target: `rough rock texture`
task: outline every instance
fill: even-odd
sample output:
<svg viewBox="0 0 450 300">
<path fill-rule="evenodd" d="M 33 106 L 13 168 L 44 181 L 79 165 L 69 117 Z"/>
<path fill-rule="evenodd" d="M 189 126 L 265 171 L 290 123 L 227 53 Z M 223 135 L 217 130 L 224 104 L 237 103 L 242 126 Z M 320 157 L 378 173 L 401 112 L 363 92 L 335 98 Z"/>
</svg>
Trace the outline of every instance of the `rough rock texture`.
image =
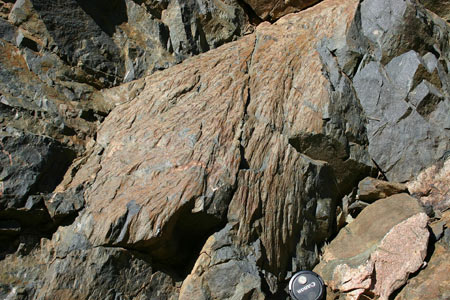
<svg viewBox="0 0 450 300">
<path fill-rule="evenodd" d="M 368 43 L 373 50 L 371 56 L 365 56 L 353 80 L 357 94 L 368 120 L 369 153 L 390 181 L 404 181 L 412 179 L 422 170 L 443 157 L 449 148 L 449 133 L 450 121 L 448 113 L 450 103 L 448 92 L 449 83 L 448 68 L 449 61 L 448 26 L 444 21 L 425 11 L 410 1 L 374 0 L 361 3 L 361 29 Z M 391 10 L 383 10 L 382 7 L 391 7 Z M 414 28 L 414 34 L 409 32 L 410 28 Z M 423 35 L 424 31 L 430 32 L 430 35 Z M 421 38 L 414 39 L 415 35 Z"/>
<path fill-rule="evenodd" d="M 410 280 L 407 285 L 395 298 L 399 300 L 414 300 L 419 299 L 428 300 L 442 300 L 450 298 L 450 292 L 449 288 L 450 284 L 450 277 L 449 273 L 450 265 L 450 244 L 438 243 L 434 251 L 432 256 L 425 269 L 421 271 L 418 275 Z"/>
<path fill-rule="evenodd" d="M 378 201 L 364 209 L 358 217 L 350 224 L 346 226 L 330 244 L 326 246 L 321 262 L 314 270 L 323 278 L 328 287 L 335 291 L 337 290 L 345 295 L 346 299 L 358 299 L 363 294 L 375 295 L 386 300 L 394 291 L 405 283 L 409 275 L 420 268 L 427 253 L 427 248 L 429 233 L 427 229 L 428 218 L 416 200 L 406 194 L 399 194 Z"/>
<path fill-rule="evenodd" d="M 12 199 L 1 198 L 1 203 L 21 203 L 16 207 L 0 210 L 0 271 L 0 295 L 13 299 L 193 299 L 232 299 L 236 300 L 286 298 L 285 285 L 294 271 L 312 268 L 320 260 L 319 248 L 336 233 L 336 206 L 346 209 L 343 195 L 355 195 L 357 182 L 369 175 L 402 182 L 412 180 L 433 164 L 437 175 L 449 151 L 449 24 L 413 1 L 381 0 L 362 1 L 326 0 L 297 14 L 289 14 L 273 24 L 263 22 L 253 32 L 253 25 L 261 21 L 243 1 L 120 0 L 114 1 L 67 1 L 19 0 L 0 3 L 0 120 L 7 140 L 1 156 L 9 177 L 2 178 L 5 183 L 23 173 Z M 351 264 L 339 265 L 365 278 L 347 283 L 354 286 L 353 294 L 365 292 L 387 297 L 422 263 L 428 239 L 427 218 L 415 201 L 402 194 L 398 203 L 381 215 L 390 218 L 375 228 L 361 227 L 347 246 L 351 251 L 361 250 L 356 271 Z M 63 149 L 78 155 L 62 179 L 62 173 L 73 158 L 52 164 L 54 149 Z M 299 3 L 281 1 L 271 8 L 266 18 L 272 21 L 275 13 L 286 12 Z M 10 153 L 26 158 L 36 148 L 40 149 L 31 163 L 10 166 Z M 443 223 L 432 223 L 433 242 L 449 235 Z M 392 251 L 417 249 L 409 256 L 394 256 L 381 249 Z M 57 166 L 51 177 L 42 177 L 49 163 Z M 362 211 L 362 216 L 377 208 L 381 199 Z M 31 145 L 21 143 L 23 137 L 30 137 Z M 445 195 L 443 178 L 438 195 Z M 443 210 L 435 205 L 436 219 Z M 12 132 L 21 132 L 15 140 L 10 138 Z M 394 273 L 385 262 L 396 265 Z M 364 237 L 374 231 L 376 239 Z M 336 240 L 346 235 L 344 228 Z"/>
<path fill-rule="evenodd" d="M 177 299 L 177 288 L 172 278 L 162 272 L 153 269 L 149 261 L 138 253 L 134 253 L 124 249 L 118 248 L 97 247 L 89 250 L 83 248 L 83 241 L 78 239 L 78 247 L 66 251 L 52 252 L 42 255 L 42 251 L 38 252 L 34 251 L 27 256 L 9 256 L 2 262 L 2 271 L 0 275 L 0 298 L 5 299 L 92 299 Z M 37 292 L 34 285 L 44 284 L 48 287 Z M 51 246 L 43 243 L 41 250 Z M 28 271 L 23 273 L 24 266 Z M 72 243 L 77 241 L 74 237 Z"/>
<path fill-rule="evenodd" d="M 207 237 L 227 223 L 236 227 L 236 244 L 249 244 L 247 254 L 259 246 L 263 259 L 244 261 L 238 255 L 230 265 L 237 273 L 246 270 L 255 276 L 255 270 L 263 272 L 271 293 L 275 293 L 289 271 L 312 266 L 318 259 L 317 246 L 332 234 L 337 194 L 335 171 L 339 183 L 371 170 L 364 146 L 366 141 L 359 108 L 353 96 L 348 99 L 347 117 L 335 123 L 341 112 L 329 111 L 331 97 L 327 78 L 322 72 L 320 55 L 314 50 L 323 38 L 344 35 L 355 13 L 357 2 L 328 1 L 299 15 L 290 15 L 271 26 L 267 23 L 259 26 L 254 34 L 192 59 L 142 80 L 143 84 L 127 85 L 140 90 L 133 92 L 126 88 L 124 98 L 133 93 L 132 100 L 118 105 L 101 125 L 96 137 L 97 143 L 81 165 L 71 171 L 57 191 L 73 190 L 81 185 L 86 187 L 84 194 L 85 207 L 72 225 L 58 229 L 57 235 L 69 236 L 71 231 L 87 242 L 86 251 L 104 246 L 131 249 L 144 253 L 155 262 L 184 275 L 189 273 L 199 251 Z M 305 152 L 324 144 L 331 145 L 323 158 L 333 158 L 332 165 L 312 159 L 300 153 L 304 144 L 308 147 Z M 37 293 L 51 294 L 57 285 L 43 284 L 44 290 Z M 54 263 L 50 263 L 44 274 L 50 274 Z M 71 256 L 66 256 L 67 264 L 72 265 Z M 55 251 L 64 246 L 55 242 Z M 214 265 L 210 265 L 211 271 L 204 274 L 214 274 Z M 329 119 L 323 120 L 326 108 Z M 263 286 L 260 278 L 255 287 Z M 320 136 L 318 141 L 311 137 L 315 134 Z M 248 297 L 244 290 L 239 297 Z M 311 76 L 307 79 L 302 75 L 306 72 Z M 340 170 L 338 166 L 346 166 L 346 171 Z M 230 297 L 229 291 L 220 291 Z M 351 158 L 350 152 L 359 154 Z M 212 285 L 214 275 L 207 285 Z"/>
<path fill-rule="evenodd" d="M 398 183 L 392 182 L 388 182 L 369 177 L 367 177 L 359 182 L 358 187 L 358 195 L 357 193 L 359 199 L 367 202 L 372 202 L 379 199 L 385 198 L 389 196 L 407 191 L 406 185 Z"/>
<path fill-rule="evenodd" d="M 101 89 L 142 77 L 180 62 L 193 55 L 204 52 L 236 39 L 252 29 L 245 11 L 236 1 L 135 1 L 127 0 L 105 1 L 72 1 L 58 2 L 35 0 L 19 0 L 15 1 L 0 1 L 0 107 L 1 156 L 0 199 L 0 220 L 15 230 L 1 230 L 16 238 L 13 242 L 0 246 L 1 255 L 17 248 L 29 228 L 39 224 L 42 229 L 34 239 L 38 241 L 39 236 L 50 236 L 58 224 L 71 223 L 84 206 L 83 186 L 75 186 L 69 191 L 62 191 L 57 195 L 51 194 L 74 158 L 82 154 L 93 141 L 98 126 L 116 103 L 102 93 Z"/>
<path fill-rule="evenodd" d="M 184 281 L 180 291 L 180 300 L 199 299 L 265 299 L 262 289 L 259 274 L 258 265 L 262 257 L 261 249 L 258 242 L 247 249 L 244 247 L 238 247 L 234 241 L 237 239 L 236 232 L 228 225 L 222 230 L 208 238 L 193 268 L 191 273 Z"/>
<path fill-rule="evenodd" d="M 450 159 L 448 159 L 444 162 L 440 162 L 428 168 L 420 173 L 416 179 L 407 184 L 409 192 L 413 195 L 419 198 L 424 205 L 428 205 L 432 207 L 436 210 L 443 211 L 450 208 Z"/>
</svg>

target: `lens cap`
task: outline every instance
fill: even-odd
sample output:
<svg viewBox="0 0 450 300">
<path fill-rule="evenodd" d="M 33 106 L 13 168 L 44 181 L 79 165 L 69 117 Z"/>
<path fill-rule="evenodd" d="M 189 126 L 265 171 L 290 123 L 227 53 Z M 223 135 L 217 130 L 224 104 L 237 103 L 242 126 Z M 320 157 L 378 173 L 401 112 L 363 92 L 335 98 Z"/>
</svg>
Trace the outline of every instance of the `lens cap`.
<svg viewBox="0 0 450 300">
<path fill-rule="evenodd" d="M 318 300 L 322 299 L 324 292 L 324 285 L 323 281 L 320 276 L 315 273 L 311 271 L 301 271 L 293 275 L 289 283 L 289 292 L 291 297 L 296 300 Z"/>
</svg>

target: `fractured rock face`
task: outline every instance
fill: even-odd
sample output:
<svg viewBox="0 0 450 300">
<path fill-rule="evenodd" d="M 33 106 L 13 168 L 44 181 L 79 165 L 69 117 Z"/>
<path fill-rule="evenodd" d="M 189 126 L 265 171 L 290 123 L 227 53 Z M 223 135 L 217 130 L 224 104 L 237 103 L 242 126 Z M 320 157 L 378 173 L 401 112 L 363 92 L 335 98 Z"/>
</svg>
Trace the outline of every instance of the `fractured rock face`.
<svg viewBox="0 0 450 300">
<path fill-rule="evenodd" d="M 449 148 L 449 124 L 448 109 L 450 101 L 448 94 L 448 67 L 450 53 L 448 44 L 449 28 L 444 21 L 430 14 L 413 3 L 384 0 L 366 1 L 361 4 L 361 30 L 365 39 L 360 40 L 360 47 L 368 47 L 370 53 L 365 56 L 353 80 L 354 87 L 368 120 L 367 131 L 369 142 L 369 152 L 372 158 L 389 180 L 402 182 L 413 179 L 419 172 L 442 158 Z M 432 34 L 425 34 L 429 23 L 432 24 Z M 393 7 L 392 11 L 388 12 L 381 7 Z M 410 28 L 415 28 L 415 33 L 411 35 Z M 420 39 L 412 39 L 418 35 Z"/>
<path fill-rule="evenodd" d="M 321 261 L 315 270 L 332 290 L 342 292 L 347 299 L 359 299 L 359 295 L 373 293 L 381 299 L 387 299 L 393 292 L 404 284 L 410 274 L 415 272 L 421 267 L 427 251 L 429 233 L 427 227 L 428 218 L 416 200 L 406 194 L 399 194 L 378 201 L 364 209 L 358 217 L 350 224 L 343 228 L 335 239 L 326 247 Z"/>
<path fill-rule="evenodd" d="M 262 299 L 281 294 L 290 273 L 315 266 L 319 259 L 318 248 L 334 233 L 337 199 L 348 192 L 376 166 L 390 179 L 408 180 L 444 156 L 448 148 L 447 128 L 448 86 L 448 26 L 410 1 L 379 0 L 359 1 L 327 0 L 298 14 L 289 14 L 273 24 L 261 23 L 252 34 L 192 58 L 187 57 L 213 48 L 242 34 L 241 9 L 232 1 L 115 1 L 99 15 L 108 2 L 68 1 L 69 12 L 59 3 L 17 0 L 6 22 L 0 23 L 1 47 L 9 51 L 0 59 L 1 69 L 1 110 L 4 121 L 41 135 L 49 135 L 66 144 L 87 145 L 82 135 L 93 136 L 97 124 L 103 121 L 83 157 L 75 161 L 60 185 L 48 197 L 33 194 L 26 202 L 25 209 L 43 210 L 52 222 L 64 224 L 36 252 L 43 263 L 13 270 L 12 278 L 0 286 L 0 295 L 35 295 L 76 299 L 95 298 L 173 298 L 226 299 Z M 324 275 L 333 287 L 354 296 L 367 292 L 386 298 L 422 263 L 428 238 L 427 217 L 416 202 L 404 194 L 371 205 L 347 228 L 354 243 L 347 242 L 344 228 L 333 245 L 341 243 L 342 250 L 328 250 Z M 23 229 L 22 223 L 7 219 L 0 223 L 0 234 L 14 240 Z M 0 265 L 5 265 L 27 252 L 20 247 L 16 254 L 8 256 Z M 132 80 L 153 72 L 150 76 L 99 92 L 101 88 Z M 406 257 L 390 254 L 400 249 L 412 254 Z M 76 41 L 62 34 L 75 31 Z M 25 77 L 22 87 L 14 78 Z M 396 265 L 394 273 L 385 262 Z M 58 32 L 58 23 L 67 25 Z M 410 130 L 417 130 L 417 140 Z"/>
<path fill-rule="evenodd" d="M 83 165 L 73 171 L 75 175 L 57 189 L 62 191 L 84 185 L 85 208 L 70 227 L 60 228 L 57 234 L 63 236 L 73 232 L 88 245 L 86 249 L 100 246 L 121 247 L 146 253 L 156 263 L 180 270 L 192 259 L 189 255 L 199 250 L 208 236 L 227 223 L 236 227 L 235 239 L 229 249 L 249 242 L 248 253 L 255 250 L 257 243 L 263 256 L 261 260 L 246 263 L 237 259 L 227 265 L 234 273 L 248 272 L 254 287 L 257 291 L 261 283 L 252 279 L 262 269 L 273 294 L 289 270 L 312 266 L 317 260 L 317 245 L 332 234 L 337 193 L 334 169 L 325 162 L 311 159 L 291 145 L 291 141 L 302 135 L 323 134 L 322 141 L 335 139 L 340 126 L 345 128 L 346 120 L 337 125 L 329 138 L 322 117 L 330 98 L 326 77 L 322 74 L 320 57 L 314 49 L 323 37 L 342 36 L 355 13 L 357 2 L 329 1 L 300 15 L 290 15 L 272 26 L 266 23 L 257 28 L 255 35 L 250 35 L 235 43 L 231 43 L 141 80 L 141 84 L 127 85 L 131 90 L 139 89 L 130 100 L 117 106 L 106 119 L 97 133 L 97 144 Z M 220 269 L 208 264 L 207 286 L 213 286 Z M 349 141 L 343 135 L 335 144 L 347 150 Z M 55 252 L 65 247 L 75 251 L 66 238 L 67 246 L 55 243 Z M 358 136 L 365 136 L 358 129 L 348 126 Z M 124 89 L 124 99 L 134 92 Z M 355 158 L 354 165 L 365 164 Z M 305 81 L 304 72 L 312 75 Z M 230 291 L 223 290 L 224 295 L 231 296 Z M 333 110 L 327 114 L 336 119 Z M 241 290 L 244 297 L 249 291 Z M 364 138 L 353 141 L 363 143 Z"/>
<path fill-rule="evenodd" d="M 259 260 L 261 259 L 261 250 L 257 242 L 247 250 L 245 247 L 239 247 L 235 244 L 236 236 L 236 231 L 232 229 L 228 224 L 225 228 L 208 238 L 191 273 L 184 281 L 180 291 L 180 300 L 197 299 L 266 299 L 262 291 L 261 280 L 258 269 Z"/>
</svg>

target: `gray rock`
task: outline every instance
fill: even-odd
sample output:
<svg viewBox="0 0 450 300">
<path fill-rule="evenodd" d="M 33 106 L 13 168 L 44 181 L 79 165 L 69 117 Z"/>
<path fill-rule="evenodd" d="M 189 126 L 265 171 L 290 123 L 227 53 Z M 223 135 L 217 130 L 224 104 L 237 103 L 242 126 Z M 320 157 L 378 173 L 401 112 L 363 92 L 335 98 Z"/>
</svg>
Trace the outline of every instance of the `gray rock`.
<svg viewBox="0 0 450 300">
<path fill-rule="evenodd" d="M 12 25 L 6 21 L 4 19 L 0 18 L 0 38 L 11 43 L 12 43 L 16 40 L 15 39 L 17 33 L 17 29 Z"/>
<path fill-rule="evenodd" d="M 56 223 L 61 223 L 64 219 L 71 218 L 75 218 L 78 212 L 83 208 L 85 203 L 83 193 L 84 191 L 83 186 L 79 185 L 77 188 L 66 191 L 62 193 L 54 193 L 51 198 L 46 201 L 45 204 L 50 215 Z"/>
<path fill-rule="evenodd" d="M 30 255 L 24 257 L 9 256 L 1 262 L 2 266 L 2 283 L 0 287 L 0 295 L 7 295 L 6 299 L 80 299 L 169 299 L 173 300 L 177 299 L 177 290 L 174 280 L 164 273 L 153 269 L 145 255 L 119 248 L 98 247 L 84 250 L 74 250 L 68 253 L 63 257 L 55 256 L 51 253 L 45 252 L 45 248 L 33 251 Z M 31 272 L 21 272 L 20 265 L 28 264 Z"/>
<path fill-rule="evenodd" d="M 261 280 L 259 273 L 259 267 L 261 255 L 260 241 L 255 242 L 251 247 L 241 247 L 233 242 L 236 238 L 236 231 L 232 230 L 232 226 L 228 225 L 225 228 L 211 236 L 206 242 L 201 252 L 191 273 L 184 281 L 180 291 L 180 300 L 197 299 L 231 299 L 235 300 L 254 299 L 266 299 L 262 291 Z"/>
<path fill-rule="evenodd" d="M 368 120 L 369 152 L 371 156 L 386 174 L 388 179 L 401 182 L 414 178 L 419 172 L 439 159 L 450 148 L 449 135 L 446 129 L 448 125 L 448 116 L 445 112 L 449 102 L 448 98 L 444 97 L 437 87 L 426 81 L 419 82 L 424 76 L 418 71 L 425 70 L 422 59 L 415 51 L 410 51 L 391 60 L 384 68 L 380 63 L 370 62 L 356 74 L 353 82 L 357 94 Z M 419 84 L 414 89 L 414 84 Z"/>
<path fill-rule="evenodd" d="M 2 162 L 0 175 L 1 187 L 2 187 L 0 205 L 1 209 L 25 207 L 27 195 L 51 192 L 62 179 L 62 177 L 75 156 L 73 151 L 65 147 L 53 139 L 43 136 L 39 136 L 14 130 L 0 133 L 0 138 L 2 150 L 0 157 Z"/>
</svg>

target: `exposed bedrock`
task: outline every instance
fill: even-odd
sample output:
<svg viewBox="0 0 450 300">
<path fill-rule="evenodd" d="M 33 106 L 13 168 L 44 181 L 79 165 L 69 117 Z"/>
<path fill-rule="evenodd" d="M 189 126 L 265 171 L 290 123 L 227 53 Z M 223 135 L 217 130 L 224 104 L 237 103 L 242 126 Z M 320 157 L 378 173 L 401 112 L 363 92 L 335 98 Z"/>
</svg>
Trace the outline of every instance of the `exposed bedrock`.
<svg viewBox="0 0 450 300">
<path fill-rule="evenodd" d="M 4 184 L 26 171 L 34 181 L 21 181 L 14 199 L 0 202 L 20 202 L 19 211 L 40 210 L 50 227 L 34 249 L 23 242 L 27 232 L 21 221 L 12 215 L 0 223 L 0 235 L 16 242 L 4 252 L 17 251 L 1 260 L 0 295 L 14 299 L 286 299 L 286 283 L 294 272 L 318 265 L 331 293 L 345 297 L 394 297 L 412 272 L 419 272 L 437 239 L 444 241 L 448 230 L 439 224 L 429 240 L 428 223 L 443 218 L 448 205 L 449 107 L 449 24 L 414 1 L 377 0 L 365 1 L 326 0 L 299 13 L 288 14 L 272 24 L 264 21 L 237 41 L 232 41 L 244 34 L 241 24 L 248 24 L 247 4 L 234 5 L 232 1 L 116 1 L 112 3 L 73 1 L 68 4 L 26 0 L 3 6 L 11 10 L 8 21 L 0 22 L 1 46 L 18 57 L 15 69 L 11 60 L 0 59 L 12 83 L 1 82 L 6 123 L 31 132 L 21 134 L 37 140 L 28 147 L 49 151 L 72 151 L 71 159 L 53 163 L 62 169 L 52 178 L 39 179 L 46 163 L 32 162 L 31 168 L 4 168 Z M 368 175 L 395 182 L 361 181 L 358 200 L 372 202 L 339 233 L 335 215 L 347 208 L 344 200 L 354 196 L 359 182 Z M 21 152 L 4 143 L 0 158 L 6 163 L 16 160 Z M 78 82 L 72 90 L 86 98 L 67 101 L 64 86 Z M 65 81 L 33 70 L 65 70 Z M 413 254 L 399 259 L 384 252 L 400 249 Z M 26 89 L 12 79 L 24 75 Z M 332 250 L 342 244 L 352 255 Z M 385 261 L 395 263 L 398 270 L 391 273 Z M 353 281 L 347 281 L 346 270 L 357 275 Z M 41 30 L 46 37 L 44 44 L 36 38 Z M 415 284 L 426 289 L 418 276 Z M 29 123 L 18 122 L 22 115 Z M 278 18 L 269 14 L 261 19 Z M 337 235 L 328 247 L 322 247 Z"/>
</svg>

